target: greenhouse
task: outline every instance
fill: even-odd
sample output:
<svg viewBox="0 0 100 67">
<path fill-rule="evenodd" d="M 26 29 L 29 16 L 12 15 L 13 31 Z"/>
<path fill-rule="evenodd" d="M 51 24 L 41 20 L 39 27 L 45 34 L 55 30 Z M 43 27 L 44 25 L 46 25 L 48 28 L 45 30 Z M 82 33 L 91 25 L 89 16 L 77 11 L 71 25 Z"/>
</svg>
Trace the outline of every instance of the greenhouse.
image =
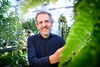
<svg viewBox="0 0 100 67">
<path fill-rule="evenodd" d="M 100 0 L 0 0 L 0 67 L 56 67 L 55 65 L 57 64 L 57 67 L 96 67 L 100 67 L 100 58 L 99 60 L 100 54 Z M 47 38 L 43 37 L 41 37 L 45 39 L 39 40 L 37 36 L 36 39 L 32 40 L 32 37 L 35 38 L 35 35 L 39 35 L 39 37 L 43 35 L 45 36 L 49 36 Z M 55 37 L 53 36 L 57 36 L 58 38 L 54 40 L 50 37 Z M 42 44 L 44 45 L 48 45 L 49 44 L 54 46 L 41 46 Z M 42 26 L 45 26 L 46 29 L 43 30 Z M 31 50 L 33 54 L 30 54 L 30 48 L 33 50 Z M 36 14 L 40 12 L 43 12 L 38 15 Z M 41 45 L 39 46 L 36 46 L 36 44 L 38 45 L 40 43 Z M 44 22 L 44 18 L 45 16 L 46 20 Z M 60 46 L 64 44 L 63 48 Z M 28 46 L 32 44 L 32 47 L 30 47 Z M 63 42 L 62 44 L 62 38 L 65 43 Z M 42 17 L 39 18 L 40 14 Z M 39 23 L 39 19 L 41 19 L 41 20 Z M 58 46 L 54 45 L 57 44 L 58 44 Z M 41 42 L 42 40 L 45 42 Z M 59 43 L 61 44 L 59 47 Z M 42 54 L 42 52 L 44 53 L 46 54 Z M 53 58 L 51 61 L 51 57 Z M 35 45 L 35 46 L 33 44 L 36 43 Z M 50 15 L 48 14 L 49 12 L 50 14 Z M 30 41 L 31 39 L 32 41 L 32 42 Z M 56 47 L 55 48 L 55 49 L 52 48 Z M 31 57 L 31 59 L 28 58 Z M 49 23 L 52 22 L 54 23 Z M 48 32 L 49 29 L 49 34 Z M 52 40 L 49 39 L 51 38 Z M 37 55 L 40 54 L 42 55 Z M 29 61 L 31 60 L 32 62 Z M 51 16 L 52 14 L 52 18 Z M 49 16 L 49 20 L 48 18 Z M 49 42 L 50 40 L 50 44 Z M 32 48 L 33 47 L 34 46 L 34 48 Z"/>
</svg>

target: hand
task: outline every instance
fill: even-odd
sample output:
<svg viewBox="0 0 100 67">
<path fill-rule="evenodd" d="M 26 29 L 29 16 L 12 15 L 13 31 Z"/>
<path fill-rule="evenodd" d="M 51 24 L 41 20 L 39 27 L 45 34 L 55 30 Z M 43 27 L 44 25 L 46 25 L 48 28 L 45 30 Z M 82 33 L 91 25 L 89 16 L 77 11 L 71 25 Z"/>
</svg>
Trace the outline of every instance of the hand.
<svg viewBox="0 0 100 67">
<path fill-rule="evenodd" d="M 64 45 L 63 47 L 59 48 L 54 54 L 49 57 L 50 63 L 53 64 L 54 64 L 60 61 L 61 54 L 64 49 Z"/>
</svg>

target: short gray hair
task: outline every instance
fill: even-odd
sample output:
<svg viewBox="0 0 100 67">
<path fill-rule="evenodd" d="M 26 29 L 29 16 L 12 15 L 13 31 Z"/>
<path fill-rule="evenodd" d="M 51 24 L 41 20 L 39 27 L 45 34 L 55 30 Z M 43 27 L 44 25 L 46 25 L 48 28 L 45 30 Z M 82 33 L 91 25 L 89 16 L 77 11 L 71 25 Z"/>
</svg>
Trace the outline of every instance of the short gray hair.
<svg viewBox="0 0 100 67">
<path fill-rule="evenodd" d="M 41 12 L 38 12 L 35 18 L 36 23 L 39 21 L 37 19 L 38 15 L 43 14 L 47 14 L 49 16 L 49 20 L 53 23 L 54 22 L 52 17 L 51 13 L 43 11 L 39 11 Z"/>
</svg>

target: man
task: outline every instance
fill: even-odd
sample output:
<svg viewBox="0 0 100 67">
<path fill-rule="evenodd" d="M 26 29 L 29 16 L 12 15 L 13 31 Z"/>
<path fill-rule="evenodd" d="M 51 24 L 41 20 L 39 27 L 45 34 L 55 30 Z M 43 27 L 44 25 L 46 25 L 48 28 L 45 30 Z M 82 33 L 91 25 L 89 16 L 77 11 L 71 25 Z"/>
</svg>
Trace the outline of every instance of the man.
<svg viewBox="0 0 100 67">
<path fill-rule="evenodd" d="M 40 32 L 41 33 L 32 36 L 28 38 L 28 59 L 31 67 L 58 67 L 58 61 L 59 63 L 61 53 L 64 47 L 63 46 L 65 43 L 64 39 L 61 37 L 54 34 L 50 33 L 52 25 L 53 25 L 53 20 L 51 14 L 47 12 L 42 11 L 38 13 L 37 14 L 35 18 L 36 20 L 36 25 Z"/>
</svg>

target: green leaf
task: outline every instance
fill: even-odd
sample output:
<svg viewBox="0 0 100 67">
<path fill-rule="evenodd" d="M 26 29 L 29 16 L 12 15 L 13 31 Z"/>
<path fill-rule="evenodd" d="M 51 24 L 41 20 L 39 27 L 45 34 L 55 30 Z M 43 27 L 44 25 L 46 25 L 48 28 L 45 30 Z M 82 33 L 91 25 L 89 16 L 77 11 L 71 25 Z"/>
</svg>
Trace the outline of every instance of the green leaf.
<svg viewBox="0 0 100 67">
<path fill-rule="evenodd" d="M 59 67 L 63 67 L 62 66 L 64 63 L 69 61 L 69 58 L 71 58 L 74 59 L 72 58 L 76 55 L 74 55 L 75 53 L 78 54 L 82 48 L 86 46 L 88 44 L 86 44 L 88 40 L 92 33 L 93 29 L 93 27 L 95 23 L 92 13 L 93 12 L 90 13 L 88 12 L 92 10 L 91 6 L 88 5 L 90 4 L 83 2 L 85 1 L 81 2 L 80 2 L 78 6 L 75 8 L 77 9 L 75 17 L 75 21 L 71 29 L 70 28 L 70 32 L 66 42 L 67 44 L 64 46 L 66 47 L 64 51 L 63 52 L 63 53 Z M 85 6 L 86 5 L 86 7 L 82 7 Z"/>
</svg>

